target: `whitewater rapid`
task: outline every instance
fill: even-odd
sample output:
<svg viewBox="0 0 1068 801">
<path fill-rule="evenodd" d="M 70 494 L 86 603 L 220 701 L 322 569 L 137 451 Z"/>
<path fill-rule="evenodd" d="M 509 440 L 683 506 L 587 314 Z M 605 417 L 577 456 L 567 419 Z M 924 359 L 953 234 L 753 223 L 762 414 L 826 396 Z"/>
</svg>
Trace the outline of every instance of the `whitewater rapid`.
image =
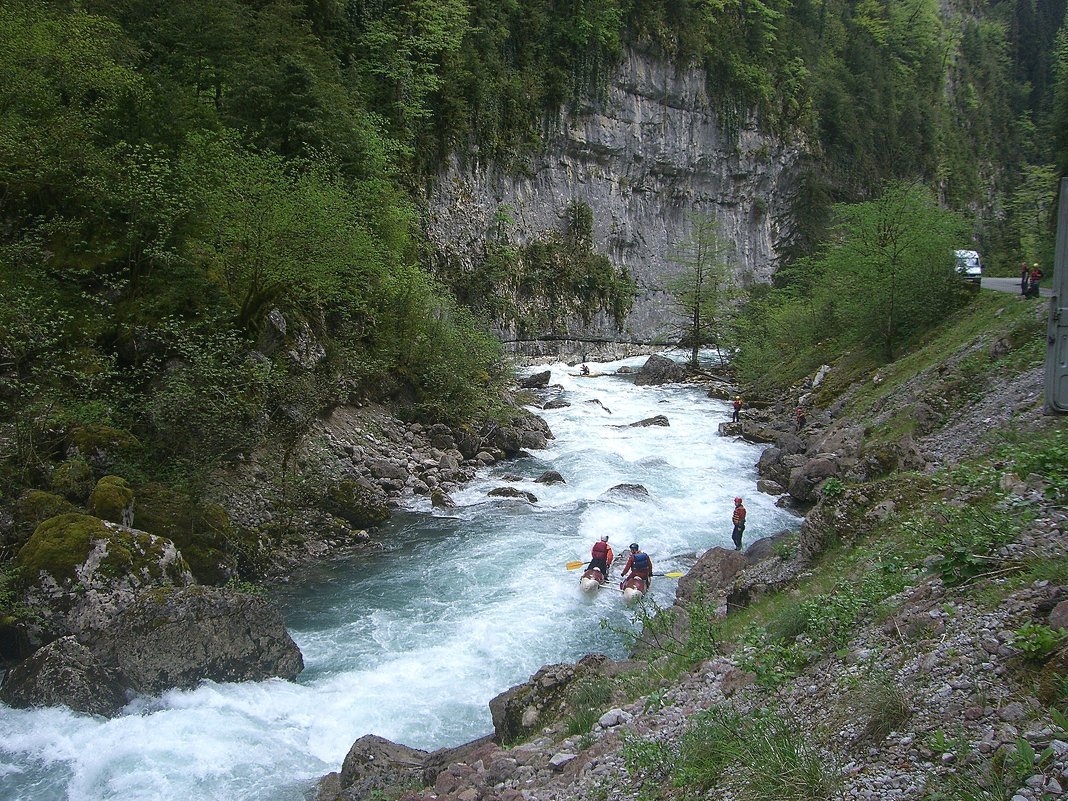
<svg viewBox="0 0 1068 801">
<path fill-rule="evenodd" d="M 618 554 L 633 540 L 653 557 L 656 573 L 686 569 L 703 549 L 730 545 L 732 498 L 744 496 L 749 513 L 746 542 L 797 525 L 797 519 L 754 490 L 759 447 L 717 434 L 718 424 L 729 418 L 728 405 L 691 386 L 637 387 L 623 376 L 579 377 L 574 367 L 551 364 L 553 392 L 572 405 L 540 412 L 556 435 L 544 451 L 487 469 L 453 496 L 457 509 L 433 510 L 420 498 L 380 531 L 381 552 L 318 565 L 274 593 L 307 666 L 297 681 L 213 684 L 134 701 L 116 719 L 104 720 L 57 709 L 16 710 L 0 705 L 0 797 L 8 801 L 208 799 L 224 801 L 300 801 L 323 773 L 338 769 L 352 741 L 369 732 L 424 750 L 456 745 L 491 732 L 488 700 L 549 663 L 573 660 L 591 651 L 623 657 L 623 631 L 633 617 L 610 586 L 589 597 L 577 591 L 577 573 L 565 570 L 566 562 L 587 558 L 594 539 L 605 533 Z M 509 485 L 535 494 L 538 502 L 488 497 L 489 489 Z M 656 577 L 652 592 L 660 606 L 672 603 L 675 581 Z M 650 493 L 646 500 L 606 492 L 619 483 L 642 484 Z M 643 357 L 590 367 L 599 373 L 642 364 Z M 670 426 L 631 427 L 627 424 L 657 415 L 667 416 Z M 564 476 L 565 484 L 546 485 L 533 481 L 550 468 Z"/>
</svg>

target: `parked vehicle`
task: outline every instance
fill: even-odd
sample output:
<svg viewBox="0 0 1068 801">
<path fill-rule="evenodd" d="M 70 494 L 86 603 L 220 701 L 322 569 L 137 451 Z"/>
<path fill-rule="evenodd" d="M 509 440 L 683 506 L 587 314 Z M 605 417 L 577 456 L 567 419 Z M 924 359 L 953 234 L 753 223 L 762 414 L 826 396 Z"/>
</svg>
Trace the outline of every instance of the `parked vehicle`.
<svg viewBox="0 0 1068 801">
<path fill-rule="evenodd" d="M 982 276 L 982 265 L 980 256 L 978 252 L 974 250 L 956 250 L 954 254 L 956 260 L 956 264 L 955 268 L 957 273 L 968 280 L 976 281 L 980 281 Z"/>
</svg>

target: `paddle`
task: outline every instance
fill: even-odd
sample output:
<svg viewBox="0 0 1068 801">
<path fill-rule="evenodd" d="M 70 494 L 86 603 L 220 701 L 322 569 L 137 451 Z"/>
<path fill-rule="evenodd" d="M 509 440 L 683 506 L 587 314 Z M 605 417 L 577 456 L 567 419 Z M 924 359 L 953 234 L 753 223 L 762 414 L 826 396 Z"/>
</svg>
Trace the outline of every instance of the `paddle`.
<svg viewBox="0 0 1068 801">
<path fill-rule="evenodd" d="M 576 561 L 571 561 L 565 564 L 565 568 L 568 570 L 573 570 L 586 564 L 586 562 L 581 560 Z"/>
<path fill-rule="evenodd" d="M 652 574 L 657 576 L 677 578 L 686 574 L 683 572 L 670 572 L 666 573 L 658 574 Z"/>
</svg>

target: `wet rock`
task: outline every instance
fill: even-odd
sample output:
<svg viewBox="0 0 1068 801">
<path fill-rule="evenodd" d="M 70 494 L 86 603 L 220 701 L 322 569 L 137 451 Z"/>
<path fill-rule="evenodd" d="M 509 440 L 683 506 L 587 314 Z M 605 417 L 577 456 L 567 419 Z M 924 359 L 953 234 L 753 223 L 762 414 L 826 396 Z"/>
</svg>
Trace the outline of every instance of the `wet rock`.
<svg viewBox="0 0 1068 801">
<path fill-rule="evenodd" d="M 100 663 L 91 651 L 72 636 L 66 636 L 47 644 L 6 674 L 0 693 L 0 699 L 11 706 L 18 708 L 62 705 L 78 712 L 104 716 L 114 716 L 127 702 L 123 687 L 116 674 Z"/>
<path fill-rule="evenodd" d="M 547 470 L 535 480 L 535 483 L 548 484 L 554 484 L 567 483 L 561 475 L 560 473 L 554 470 Z"/>
<path fill-rule="evenodd" d="M 256 681 L 274 677 L 293 679 L 303 668 L 303 661 L 299 650 L 286 630 L 279 611 L 263 598 L 220 588 L 197 586 L 186 588 L 163 588 L 142 593 L 118 615 L 113 625 L 97 633 L 90 646 L 101 663 L 115 667 L 125 683 L 139 692 L 158 693 L 171 688 L 193 688 L 203 679 L 218 681 Z"/>
<path fill-rule="evenodd" d="M 376 735 L 365 735 L 354 742 L 344 759 L 339 782 L 344 798 L 359 799 L 374 797 L 394 797 L 407 787 L 423 785 L 423 768 L 428 752 L 395 743 Z"/>
<path fill-rule="evenodd" d="M 656 416 L 635 422 L 626 427 L 671 426 L 667 417 L 663 415 L 656 415 Z"/>
<path fill-rule="evenodd" d="M 551 374 L 551 370 L 546 370 L 519 380 L 519 386 L 525 389 L 534 389 L 543 388 L 548 386 Z"/>
<path fill-rule="evenodd" d="M 647 499 L 650 495 L 648 489 L 641 484 L 623 483 L 614 486 L 602 493 L 601 498 L 610 498 L 614 496 L 628 498 Z"/>
<path fill-rule="evenodd" d="M 657 385 L 683 382 L 686 374 L 684 368 L 671 359 L 658 355 L 652 355 L 646 361 L 635 376 L 634 382 L 636 386 Z"/>
<path fill-rule="evenodd" d="M 519 498 L 524 499 L 533 504 L 538 502 L 538 498 L 532 493 L 512 487 L 499 487 L 489 491 L 488 495 L 492 497 Z"/>
<path fill-rule="evenodd" d="M 737 551 L 716 547 L 706 551 L 687 573 L 679 579 L 676 595 L 676 602 L 682 604 L 694 599 L 698 583 L 702 586 L 706 595 L 711 595 L 726 587 L 750 562 L 745 555 Z"/>
</svg>

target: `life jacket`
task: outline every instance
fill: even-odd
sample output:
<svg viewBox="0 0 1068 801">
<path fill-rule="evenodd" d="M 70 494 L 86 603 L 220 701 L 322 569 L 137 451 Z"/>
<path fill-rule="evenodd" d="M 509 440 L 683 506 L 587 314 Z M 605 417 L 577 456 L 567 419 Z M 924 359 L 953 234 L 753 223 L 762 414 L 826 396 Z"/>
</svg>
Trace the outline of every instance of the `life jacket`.
<svg viewBox="0 0 1068 801">
<path fill-rule="evenodd" d="M 737 506 L 734 511 L 732 518 L 732 522 L 735 524 L 744 523 L 746 518 L 746 512 L 745 508 L 741 506 Z"/>
<path fill-rule="evenodd" d="M 609 550 L 607 542 L 599 541 L 593 545 L 591 554 L 594 559 L 599 559 L 606 558 Z"/>
<path fill-rule="evenodd" d="M 643 572 L 651 570 L 651 559 L 646 553 L 638 551 L 633 554 L 633 561 L 632 572 Z"/>
</svg>

